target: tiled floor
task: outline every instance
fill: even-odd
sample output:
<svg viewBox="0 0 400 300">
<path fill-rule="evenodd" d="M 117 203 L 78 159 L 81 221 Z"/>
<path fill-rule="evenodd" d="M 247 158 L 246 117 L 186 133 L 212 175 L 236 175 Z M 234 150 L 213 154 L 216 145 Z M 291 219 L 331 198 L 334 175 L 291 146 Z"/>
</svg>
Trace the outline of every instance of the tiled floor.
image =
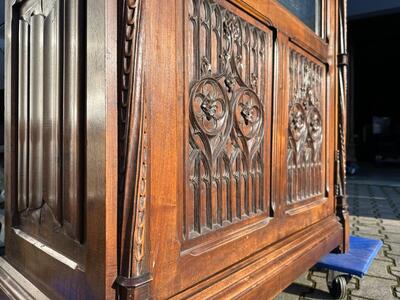
<svg viewBox="0 0 400 300">
<path fill-rule="evenodd" d="M 393 184 L 393 178 L 386 182 L 384 176 L 373 179 L 363 178 L 355 180 L 349 180 L 348 190 L 351 218 L 351 230 L 353 235 L 382 239 L 384 246 L 371 266 L 368 273 L 363 279 L 353 278 L 348 285 L 347 299 L 360 299 L 381 300 L 400 299 L 400 184 Z M 328 292 L 326 284 L 326 273 L 319 271 L 309 271 L 303 275 L 280 295 L 275 299 L 279 300 L 304 299 L 332 299 Z"/>
</svg>

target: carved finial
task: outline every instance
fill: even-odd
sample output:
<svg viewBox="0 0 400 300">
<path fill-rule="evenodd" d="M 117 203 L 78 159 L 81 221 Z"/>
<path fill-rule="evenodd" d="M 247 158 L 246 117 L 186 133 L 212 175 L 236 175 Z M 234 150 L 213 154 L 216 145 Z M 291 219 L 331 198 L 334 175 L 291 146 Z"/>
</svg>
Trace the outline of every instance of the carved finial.
<svg viewBox="0 0 400 300">
<path fill-rule="evenodd" d="M 235 61 L 237 70 L 239 73 L 243 70 L 243 66 L 242 57 L 239 53 L 236 57 L 236 60 Z"/>
<path fill-rule="evenodd" d="M 257 74 L 253 73 L 252 72 L 250 79 L 250 83 L 251 87 L 253 90 L 257 90 L 258 81 L 258 77 Z"/>
<path fill-rule="evenodd" d="M 224 49 L 222 55 L 221 53 L 219 57 L 223 60 L 222 61 L 223 68 L 227 70 L 230 62 L 231 56 L 231 55 L 228 49 Z"/>
<path fill-rule="evenodd" d="M 201 60 L 201 75 L 204 76 L 210 76 L 212 72 L 211 64 L 210 63 L 207 57 L 203 56 Z"/>
<path fill-rule="evenodd" d="M 225 84 L 228 90 L 228 92 L 232 92 L 233 88 L 235 85 L 236 80 L 237 76 L 231 72 L 226 76 L 224 83 L 225 81 Z"/>
<path fill-rule="evenodd" d="M 237 17 L 233 15 L 230 15 L 224 20 L 223 25 L 224 35 L 226 39 L 230 42 L 235 42 L 235 41 L 240 44 L 241 42 L 241 38 L 240 31 L 239 22 Z"/>
</svg>

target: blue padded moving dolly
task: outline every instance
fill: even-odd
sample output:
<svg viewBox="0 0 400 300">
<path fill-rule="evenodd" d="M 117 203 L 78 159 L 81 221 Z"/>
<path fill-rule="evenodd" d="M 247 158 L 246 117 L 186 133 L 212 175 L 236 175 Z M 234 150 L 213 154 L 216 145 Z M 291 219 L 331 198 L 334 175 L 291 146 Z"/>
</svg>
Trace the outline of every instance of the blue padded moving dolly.
<svg viewBox="0 0 400 300">
<path fill-rule="evenodd" d="M 362 278 L 368 271 L 369 267 L 383 245 L 382 241 L 362 237 L 350 236 L 350 251 L 344 254 L 339 254 L 331 253 L 322 258 L 316 265 L 317 268 L 328 269 L 327 284 L 331 295 L 337 299 L 342 299 L 346 296 L 347 290 L 346 285 L 351 279 L 353 275 Z"/>
</svg>

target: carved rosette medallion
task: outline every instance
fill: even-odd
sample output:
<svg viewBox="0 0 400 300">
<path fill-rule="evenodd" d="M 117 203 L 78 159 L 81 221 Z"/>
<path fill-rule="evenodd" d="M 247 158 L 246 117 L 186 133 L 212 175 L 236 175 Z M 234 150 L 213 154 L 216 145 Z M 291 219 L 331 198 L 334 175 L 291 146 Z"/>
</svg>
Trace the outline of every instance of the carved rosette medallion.
<svg viewBox="0 0 400 300">
<path fill-rule="evenodd" d="M 190 116 L 192 127 L 192 134 L 199 136 L 200 140 L 196 145 L 201 150 L 211 163 L 221 152 L 231 130 L 232 124 L 232 118 L 230 113 L 230 104 L 226 92 L 219 82 L 212 78 L 206 78 L 193 85 L 192 92 L 190 98 Z"/>
<path fill-rule="evenodd" d="M 306 57 L 291 49 L 290 58 L 290 91 L 289 108 L 288 141 L 288 153 L 287 157 L 288 167 L 287 199 L 288 203 L 306 200 L 321 194 L 322 189 L 321 185 L 322 169 L 322 161 L 323 123 L 321 111 L 323 68 Z"/>
<path fill-rule="evenodd" d="M 262 30 L 247 22 L 211 0 L 188 0 L 189 17 L 188 50 L 190 54 L 188 61 L 189 87 L 189 99 L 187 108 L 189 116 L 189 144 L 186 161 L 188 172 L 188 191 L 185 203 L 185 210 L 186 238 L 191 239 L 264 212 L 265 207 L 263 175 L 263 149 L 265 116 L 264 109 L 264 100 L 266 66 L 267 62 L 265 52 L 270 33 Z"/>
<path fill-rule="evenodd" d="M 250 161 L 258 149 L 263 138 L 263 121 L 264 115 L 263 106 L 258 97 L 253 90 L 246 88 L 239 91 L 235 100 L 234 115 L 235 124 L 234 133 L 232 137 L 243 153 Z"/>
</svg>

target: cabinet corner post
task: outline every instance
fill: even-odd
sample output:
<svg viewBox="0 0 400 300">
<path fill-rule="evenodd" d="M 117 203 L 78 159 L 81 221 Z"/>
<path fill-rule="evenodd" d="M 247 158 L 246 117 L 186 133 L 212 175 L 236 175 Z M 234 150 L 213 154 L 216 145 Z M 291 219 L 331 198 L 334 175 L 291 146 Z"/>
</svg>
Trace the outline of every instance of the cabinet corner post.
<svg viewBox="0 0 400 300">
<path fill-rule="evenodd" d="M 336 157 L 336 168 L 335 185 L 336 213 L 338 218 L 343 227 L 343 241 L 339 251 L 343 252 L 347 252 L 349 248 L 350 231 L 348 206 L 346 190 L 346 137 L 347 117 L 346 113 L 347 97 L 347 70 L 348 66 L 347 43 L 347 0 L 339 0 L 338 3 L 338 50 L 337 55 L 338 76 L 337 93 L 338 97 L 337 114 L 337 120 Z"/>
<path fill-rule="evenodd" d="M 118 0 L 118 7 L 118 122 L 118 229 L 118 276 L 114 283 L 118 299 L 150 299 L 150 284 L 152 277 L 149 271 L 148 204 L 149 200 L 148 171 L 149 134 L 147 117 L 147 102 L 143 92 L 143 88 L 145 80 L 142 57 L 145 38 L 142 13 L 144 0 Z"/>
</svg>

